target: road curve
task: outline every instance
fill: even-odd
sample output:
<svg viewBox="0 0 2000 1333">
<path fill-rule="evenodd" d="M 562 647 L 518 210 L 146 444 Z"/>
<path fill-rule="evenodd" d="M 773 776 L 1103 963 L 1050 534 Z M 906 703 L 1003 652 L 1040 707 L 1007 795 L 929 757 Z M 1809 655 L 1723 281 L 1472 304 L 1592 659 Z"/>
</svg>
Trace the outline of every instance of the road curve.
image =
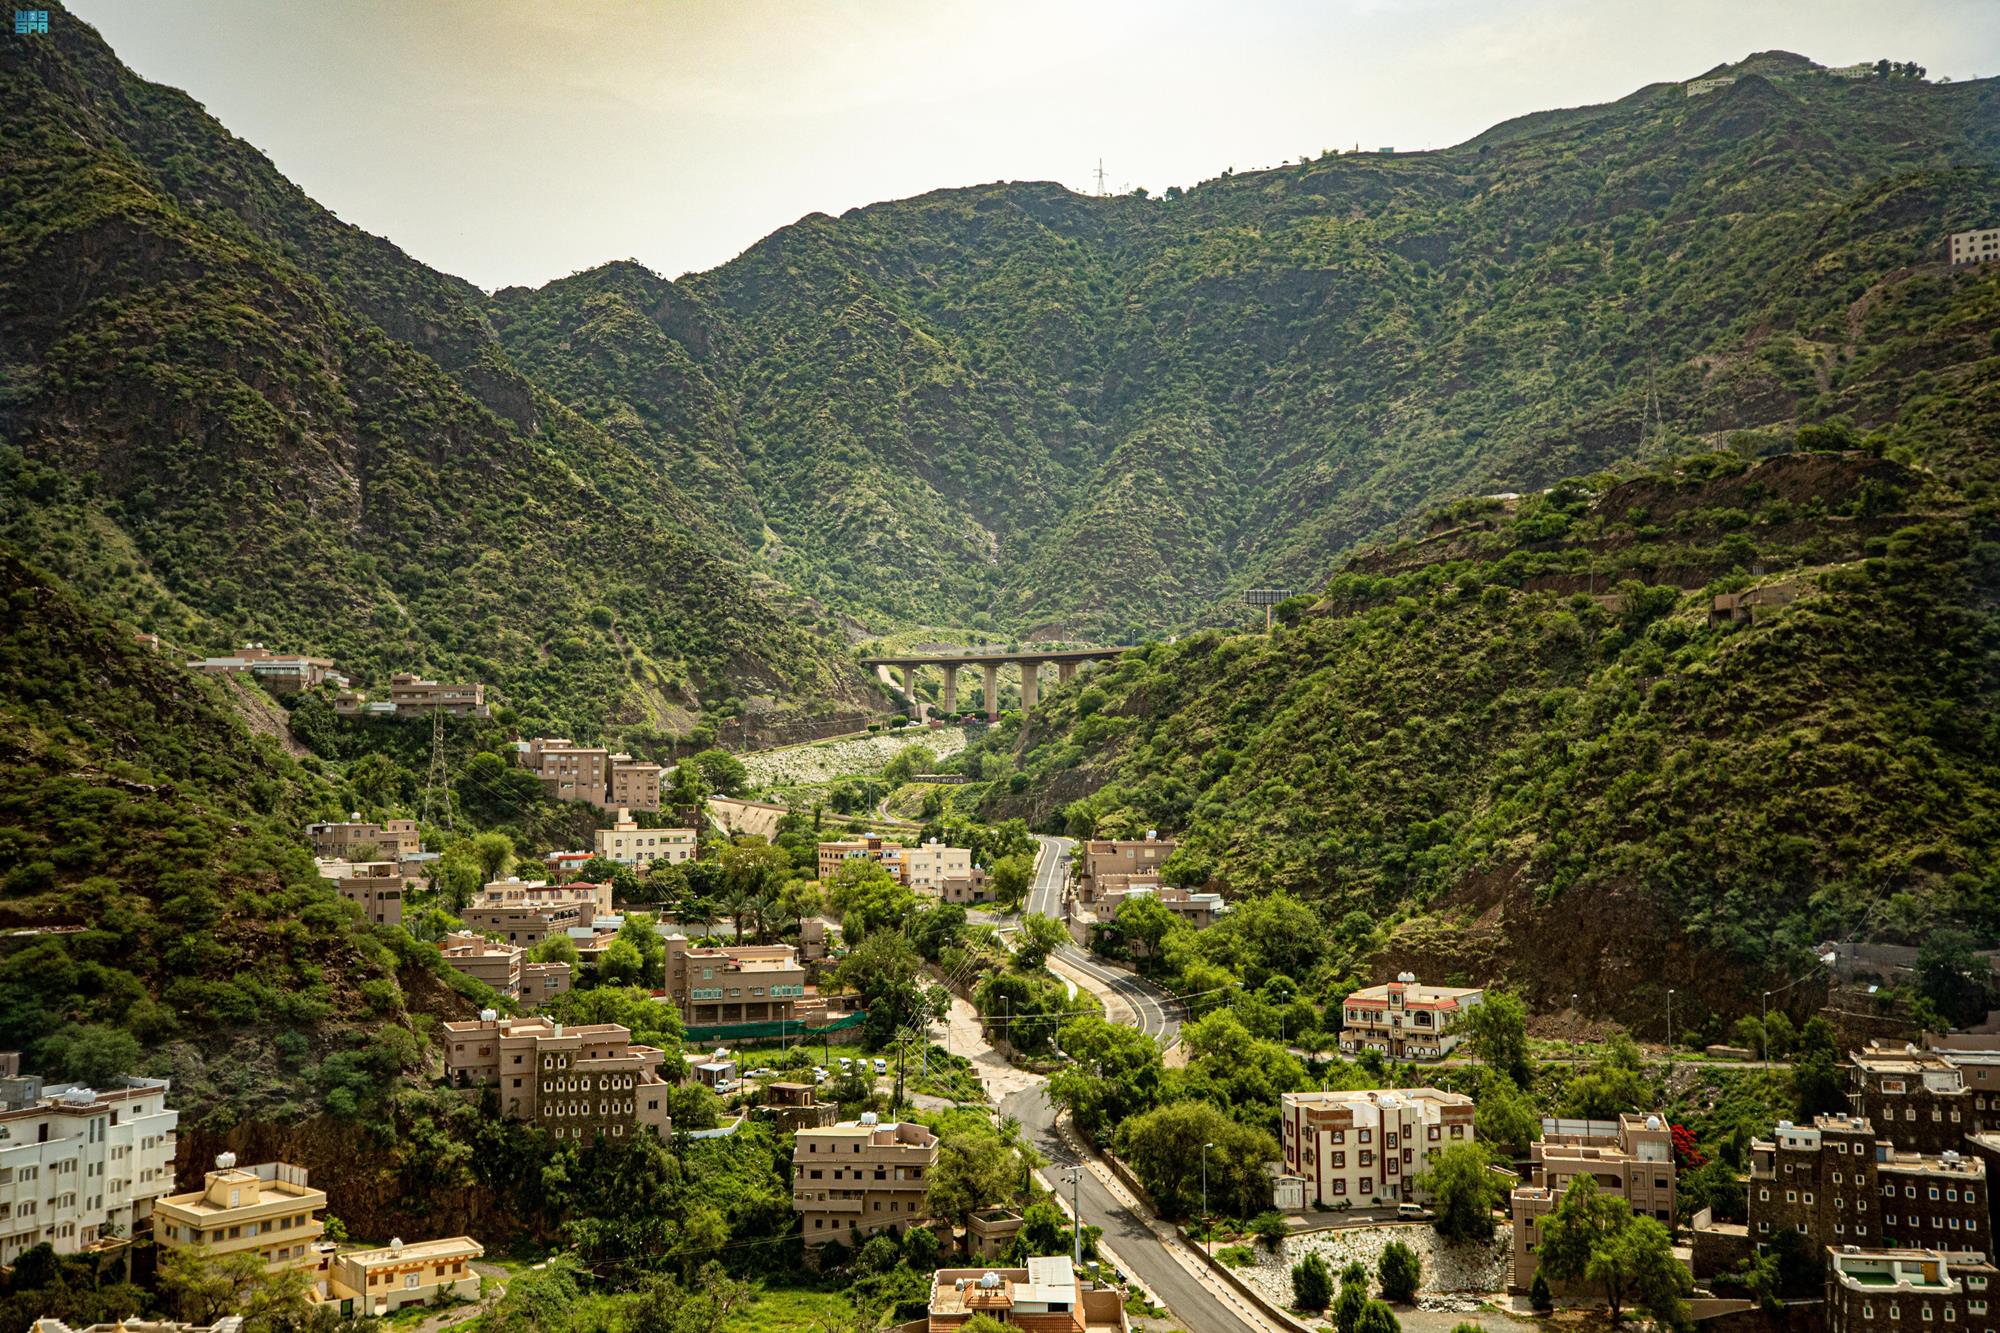
<svg viewBox="0 0 2000 1333">
<path fill-rule="evenodd" d="M 1068 966 L 1092 978 L 1113 991 L 1133 1007 L 1140 1030 L 1167 1043 L 1178 1033 L 1183 1015 L 1180 1003 L 1160 987 L 1122 970 L 1106 966 L 1083 949 L 1070 945 L 1057 949 L 1057 956 Z M 1071 839 L 1036 834 L 1039 845 L 1034 879 L 1028 897 L 1027 909 L 1063 921 L 1062 904 L 1073 843 Z"/>
</svg>

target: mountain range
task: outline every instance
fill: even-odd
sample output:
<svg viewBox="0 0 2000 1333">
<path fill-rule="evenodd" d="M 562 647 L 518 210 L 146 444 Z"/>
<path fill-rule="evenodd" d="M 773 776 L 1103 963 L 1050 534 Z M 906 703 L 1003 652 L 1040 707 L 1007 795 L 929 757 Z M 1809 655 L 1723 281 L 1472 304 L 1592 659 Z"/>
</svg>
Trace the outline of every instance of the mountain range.
<svg viewBox="0 0 2000 1333">
<path fill-rule="evenodd" d="M 1873 294 L 1934 268 L 1944 234 L 1982 221 L 2000 182 L 2000 98 L 1995 83 L 1836 78 L 1801 57 L 1770 52 L 1712 72 L 1734 81 L 1699 96 L 1666 82 L 1603 106 L 1535 114 L 1440 152 L 1321 155 L 1152 197 L 1084 197 L 1047 183 L 998 183 L 799 220 L 714 271 L 669 281 L 629 261 L 489 296 L 334 218 L 184 95 L 133 76 L 88 26 L 64 14 L 47 39 L 0 52 L 0 358 L 0 536 L 125 618 L 192 650 L 252 637 L 334 657 L 371 681 L 404 667 L 487 679 L 527 724 L 659 738 L 753 702 L 875 701 L 846 645 L 916 624 L 1104 641 L 1223 621 L 1245 585 L 1313 586 L 1363 542 L 1454 496 L 1535 489 L 1608 464 L 1833 418 L 1877 425 L 1924 385 L 1901 365 L 1860 371 L 1874 334 L 1899 314 Z M 1970 343 L 1923 373 L 1962 374 Z"/>
</svg>

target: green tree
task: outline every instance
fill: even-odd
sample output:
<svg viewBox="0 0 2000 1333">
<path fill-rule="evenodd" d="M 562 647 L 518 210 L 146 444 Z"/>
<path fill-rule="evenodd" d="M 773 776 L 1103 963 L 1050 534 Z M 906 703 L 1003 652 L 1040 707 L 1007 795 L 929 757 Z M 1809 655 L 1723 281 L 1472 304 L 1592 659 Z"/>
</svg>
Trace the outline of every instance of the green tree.
<svg viewBox="0 0 2000 1333">
<path fill-rule="evenodd" d="M 126 1030 L 102 1024 L 79 1024 L 57 1031 L 42 1041 L 40 1048 L 42 1062 L 50 1073 L 74 1082 L 100 1088 L 113 1086 L 120 1076 L 137 1072 L 145 1055 L 138 1040 Z"/>
<path fill-rule="evenodd" d="M 1310 1252 L 1292 1266 L 1290 1274 L 1295 1306 L 1301 1310 L 1318 1311 L 1326 1309 L 1333 1295 L 1332 1275 L 1326 1261 L 1316 1252 Z"/>
<path fill-rule="evenodd" d="M 1278 1156 L 1276 1144 L 1269 1134 L 1241 1125 L 1207 1102 L 1186 1101 L 1167 1104 L 1119 1124 L 1113 1139 L 1118 1151 L 1167 1217 L 1185 1218 L 1202 1204 L 1202 1164 L 1206 1157 L 1209 1211 L 1222 1216 L 1241 1216 L 1262 1206 L 1267 1188 L 1264 1165 Z"/>
<path fill-rule="evenodd" d="M 1113 933 L 1125 940 L 1128 948 L 1137 957 L 1150 959 L 1159 956 L 1165 938 L 1177 929 L 1189 929 L 1180 917 L 1152 894 L 1122 900 L 1112 923 Z"/>
<path fill-rule="evenodd" d="M 869 1043 L 879 1049 L 888 1045 L 898 1030 L 907 1025 L 937 1021 L 949 1011 L 949 993 L 924 979 L 921 957 L 907 938 L 893 931 L 883 930 L 869 934 L 844 957 L 834 971 L 836 982 L 856 992 L 867 1014 L 864 1030 Z"/>
<path fill-rule="evenodd" d="M 611 986 L 636 986 L 643 980 L 644 959 L 632 942 L 622 937 L 614 939 L 600 954 L 595 965 L 597 975 L 603 984 Z"/>
<path fill-rule="evenodd" d="M 932 1167 L 926 1199 L 930 1215 L 951 1220 L 961 1226 L 969 1225 L 970 1214 L 981 1209 L 1013 1200 L 1020 1185 L 1023 1170 L 1013 1142 L 989 1125 L 978 1121 L 940 1135 L 936 1164 Z"/>
<path fill-rule="evenodd" d="M 997 905 L 1008 911 L 1017 909 L 1025 898 L 1033 877 L 1034 862 L 1032 857 L 1023 852 L 998 859 L 990 868 L 990 879 Z"/>
<path fill-rule="evenodd" d="M 1400 1324 L 1389 1305 L 1380 1300 L 1370 1300 L 1365 1305 L 1356 1324 L 1357 1333 L 1400 1333 Z"/>
<path fill-rule="evenodd" d="M 1978 938 L 1968 931 L 1954 927 L 1944 927 L 1928 932 L 1919 947 L 1915 966 L 1917 989 L 1952 1026 L 1964 1027 L 1980 1021 L 1987 1013 L 1992 994 L 1990 967 L 1978 951 Z"/>
<path fill-rule="evenodd" d="M 1526 1006 L 1520 999 L 1504 991 L 1489 991 L 1483 1001 L 1467 1010 L 1459 1020 L 1467 1035 L 1468 1045 L 1481 1061 L 1504 1075 L 1519 1088 L 1526 1089 L 1532 1084 L 1533 1070 L 1529 1060 L 1526 1031 Z"/>
<path fill-rule="evenodd" d="M 502 878 L 514 864 L 515 848 L 511 839 L 499 832 L 486 832 L 476 835 L 470 842 L 469 851 L 479 870 L 482 885 Z"/>
<path fill-rule="evenodd" d="M 1275 1252 L 1289 1233 L 1289 1227 L 1284 1215 L 1273 1210 L 1265 1210 L 1252 1219 L 1248 1228 L 1251 1234 L 1268 1250 Z"/>
<path fill-rule="evenodd" d="M 1022 918 L 1020 927 L 1014 937 L 1014 956 L 1016 965 L 1027 971 L 1041 970 L 1050 954 L 1069 942 L 1068 932 L 1059 921 L 1039 913 L 1029 913 Z"/>
<path fill-rule="evenodd" d="M 1546 1278 L 1538 1265 L 1530 1285 L 1529 1296 L 1532 1309 L 1539 1313 L 1546 1313 L 1554 1309 L 1554 1298 Z"/>
<path fill-rule="evenodd" d="M 747 767 L 735 756 L 716 747 L 699 752 L 683 762 L 682 767 L 692 766 L 701 776 L 706 789 L 717 794 L 732 796 L 739 795 L 747 789 L 749 777 Z"/>
<path fill-rule="evenodd" d="M 1689 1323 L 1685 1296 L 1692 1288 L 1692 1278 L 1673 1255 L 1670 1234 L 1656 1219 L 1634 1215 L 1625 1199 L 1600 1193 L 1592 1177 L 1582 1174 L 1573 1180 L 1562 1199 L 1541 1225 L 1540 1270 L 1557 1280 L 1589 1282 L 1601 1291 L 1615 1325 L 1627 1304 L 1637 1302 L 1656 1320 L 1670 1327 L 1685 1328 Z"/>
<path fill-rule="evenodd" d="M 1540 1137 L 1540 1114 L 1531 1098 L 1498 1070 L 1489 1069 L 1481 1080 L 1475 1106 L 1475 1127 L 1478 1140 L 1511 1159 L 1517 1160 L 1528 1155 L 1530 1145 Z"/>
<path fill-rule="evenodd" d="M 1363 1312 L 1369 1303 L 1369 1290 L 1365 1275 L 1358 1278 L 1343 1273 L 1338 1296 L 1333 1305 L 1333 1325 L 1337 1333 L 1356 1333 Z"/>
<path fill-rule="evenodd" d="M 555 1019 L 572 1025 L 616 1024 L 630 1029 L 634 1042 L 662 1049 L 668 1070 L 676 1069 L 681 1058 L 684 1028 L 681 1017 L 673 1005 L 657 1002 L 643 987 L 599 986 L 587 989 L 570 991 L 556 997 L 549 1007 Z"/>
<path fill-rule="evenodd" d="M 1408 1304 L 1414 1301 L 1422 1276 L 1421 1262 L 1414 1249 L 1400 1241 L 1391 1241 L 1385 1246 L 1378 1263 L 1378 1281 L 1383 1299 L 1393 1304 Z"/>
<path fill-rule="evenodd" d="M 1135 1027 L 1111 1023 L 1093 1013 L 1068 1018 L 1059 1029 L 1058 1042 L 1067 1059 L 1050 1077 L 1046 1088 L 1051 1101 L 1069 1111 L 1078 1127 L 1094 1140 L 1113 1126 L 1156 1105 L 1166 1076 L 1159 1043 Z"/>
<path fill-rule="evenodd" d="M 1427 1168 L 1413 1179 L 1417 1189 L 1427 1193 L 1436 1212 L 1435 1229 L 1451 1241 L 1490 1240 L 1495 1228 L 1493 1210 L 1503 1204 L 1507 1193 L 1499 1175 L 1490 1169 L 1491 1157 L 1489 1150 L 1477 1142 L 1452 1143 L 1431 1154 Z"/>
</svg>

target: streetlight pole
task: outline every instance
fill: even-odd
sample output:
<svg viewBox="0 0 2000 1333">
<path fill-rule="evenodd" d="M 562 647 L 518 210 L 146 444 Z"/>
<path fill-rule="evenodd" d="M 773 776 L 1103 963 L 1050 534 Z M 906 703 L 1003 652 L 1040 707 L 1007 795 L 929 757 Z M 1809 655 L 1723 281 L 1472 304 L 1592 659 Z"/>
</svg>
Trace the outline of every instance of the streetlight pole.
<svg viewBox="0 0 2000 1333">
<path fill-rule="evenodd" d="M 1767 1024 L 1768 1026 L 1768 1003 L 1771 993 L 1768 989 L 1762 993 L 1762 1015 L 1760 1031 L 1760 1043 L 1762 1059 L 1764 1063 L 1768 1065 L 1769 1061 Z"/>
<path fill-rule="evenodd" d="M 1213 1255 L 1212 1236 L 1212 1226 L 1208 1217 L 1208 1197 L 1206 1164 L 1208 1151 L 1214 1146 L 1212 1142 L 1205 1142 L 1202 1146 L 1201 1166 L 1203 1214 L 1205 1233 L 1205 1246 L 1209 1254 Z"/>
<path fill-rule="evenodd" d="M 1069 1178 L 1072 1185 L 1072 1214 L 1074 1234 L 1073 1243 L 1073 1269 L 1081 1270 L 1081 1249 L 1082 1221 L 1080 1209 L 1080 1180 L 1083 1169 L 1080 1165 L 1069 1169 Z"/>
</svg>

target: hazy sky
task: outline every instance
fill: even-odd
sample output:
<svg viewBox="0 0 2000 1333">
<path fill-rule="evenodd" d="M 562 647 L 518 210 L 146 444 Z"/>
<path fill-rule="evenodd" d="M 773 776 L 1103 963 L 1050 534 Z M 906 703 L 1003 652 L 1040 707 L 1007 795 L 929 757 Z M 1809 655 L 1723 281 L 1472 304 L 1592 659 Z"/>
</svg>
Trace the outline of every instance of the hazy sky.
<svg viewBox="0 0 2000 1333">
<path fill-rule="evenodd" d="M 1525 111 L 1611 100 L 1649 82 L 1683 78 L 1754 51 L 1783 47 L 1830 65 L 1889 56 L 1959 80 L 2000 72 L 2000 3 L 1989 0 L 1271 0 L 539 0 L 70 0 L 141 75 L 184 89 L 342 219 L 391 238 L 423 261 L 486 286 L 540 282 L 620 257 L 672 274 L 714 266 L 801 215 L 995 179 L 1051 179 L 1085 190 L 1101 157 L 1109 186 L 1161 189 L 1342 146 L 1442 147 Z"/>
</svg>

